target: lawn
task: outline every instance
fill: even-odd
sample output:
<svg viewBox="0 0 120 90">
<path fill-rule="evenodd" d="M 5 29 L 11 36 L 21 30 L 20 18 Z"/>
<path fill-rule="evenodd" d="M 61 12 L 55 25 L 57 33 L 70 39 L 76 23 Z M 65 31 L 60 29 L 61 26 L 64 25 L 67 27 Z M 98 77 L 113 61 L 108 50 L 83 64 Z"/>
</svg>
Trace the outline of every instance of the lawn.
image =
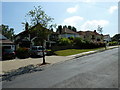
<svg viewBox="0 0 120 90">
<path fill-rule="evenodd" d="M 54 53 L 59 56 L 65 56 L 77 54 L 79 53 L 91 51 L 101 49 L 105 49 L 103 48 L 96 48 L 94 49 L 68 49 L 64 50 L 56 51 Z"/>
</svg>

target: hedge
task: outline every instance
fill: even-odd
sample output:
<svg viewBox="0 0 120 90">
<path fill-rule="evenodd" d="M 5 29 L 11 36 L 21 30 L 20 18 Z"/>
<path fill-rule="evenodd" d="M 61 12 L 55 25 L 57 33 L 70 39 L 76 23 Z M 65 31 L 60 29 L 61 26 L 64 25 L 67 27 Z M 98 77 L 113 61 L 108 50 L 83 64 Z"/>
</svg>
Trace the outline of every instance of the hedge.
<svg viewBox="0 0 120 90">
<path fill-rule="evenodd" d="M 27 48 L 21 48 L 21 47 L 17 49 L 16 52 L 16 56 L 21 59 L 24 59 L 29 57 L 30 55 L 29 49 Z"/>
<path fill-rule="evenodd" d="M 118 42 L 116 41 L 111 41 L 113 42 L 109 42 L 109 46 L 119 45 L 118 44 Z"/>
</svg>

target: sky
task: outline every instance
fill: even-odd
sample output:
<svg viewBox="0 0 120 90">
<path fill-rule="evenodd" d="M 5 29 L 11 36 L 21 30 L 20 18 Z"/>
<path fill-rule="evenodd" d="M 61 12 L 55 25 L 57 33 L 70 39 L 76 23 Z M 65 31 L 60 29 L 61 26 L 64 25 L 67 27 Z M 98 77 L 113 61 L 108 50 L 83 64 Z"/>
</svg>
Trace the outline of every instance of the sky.
<svg viewBox="0 0 120 90">
<path fill-rule="evenodd" d="M 69 25 L 73 26 L 77 28 L 77 31 L 85 31 L 89 30 L 92 31 L 97 30 L 98 25 L 101 25 L 99 26 L 103 27 L 103 34 L 110 34 L 111 37 L 118 33 L 118 2 L 94 2 L 96 1 L 90 2 L 90 0 L 85 1 L 87 2 L 54 2 L 32 2 L 2 2 L 2 24 L 7 25 L 11 28 L 14 28 L 15 34 L 17 34 L 23 31 L 24 29 L 24 25 L 23 27 L 22 22 L 28 21 L 29 23 L 29 18 L 25 18 L 25 16 L 29 11 L 34 9 L 34 6 L 38 6 L 41 5 L 46 14 L 51 17 L 54 18 L 53 24 L 55 23 L 58 25 Z M 54 31 L 56 31 L 55 28 Z"/>
</svg>

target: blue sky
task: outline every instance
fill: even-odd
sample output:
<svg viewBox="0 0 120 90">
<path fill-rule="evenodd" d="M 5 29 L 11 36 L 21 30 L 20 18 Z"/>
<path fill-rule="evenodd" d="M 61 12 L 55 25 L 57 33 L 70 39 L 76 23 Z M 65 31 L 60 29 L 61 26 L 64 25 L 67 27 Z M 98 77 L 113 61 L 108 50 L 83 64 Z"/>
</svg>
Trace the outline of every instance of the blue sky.
<svg viewBox="0 0 120 90">
<path fill-rule="evenodd" d="M 31 10 L 35 8 L 33 7 L 36 6 L 41 5 L 46 13 L 46 14 L 50 16 L 55 19 L 54 20 L 53 23 L 55 23 L 58 25 L 68 25 L 75 26 L 79 32 L 81 29 L 81 31 L 92 30 L 90 31 L 96 30 L 98 25 L 102 26 L 103 28 L 103 34 L 110 34 L 110 36 L 112 36 L 118 33 L 118 3 L 116 2 L 2 2 L 2 24 L 8 25 L 10 28 L 14 28 L 16 34 L 17 34 L 23 31 L 24 28 L 22 24 L 20 23 L 25 22 L 26 19 L 25 18 L 26 13 Z M 28 18 L 27 21 L 29 21 Z"/>
</svg>

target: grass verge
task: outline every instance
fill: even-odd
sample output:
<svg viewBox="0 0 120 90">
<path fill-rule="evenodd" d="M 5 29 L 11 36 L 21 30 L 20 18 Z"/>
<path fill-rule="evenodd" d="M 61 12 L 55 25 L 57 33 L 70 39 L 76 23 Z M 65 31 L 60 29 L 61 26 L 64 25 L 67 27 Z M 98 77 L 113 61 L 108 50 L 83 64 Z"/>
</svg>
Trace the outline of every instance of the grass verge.
<svg viewBox="0 0 120 90">
<path fill-rule="evenodd" d="M 58 56 L 67 56 L 76 54 L 90 51 L 98 50 L 105 49 L 104 47 L 100 48 L 90 49 L 69 49 L 57 51 L 53 52 Z"/>
</svg>

